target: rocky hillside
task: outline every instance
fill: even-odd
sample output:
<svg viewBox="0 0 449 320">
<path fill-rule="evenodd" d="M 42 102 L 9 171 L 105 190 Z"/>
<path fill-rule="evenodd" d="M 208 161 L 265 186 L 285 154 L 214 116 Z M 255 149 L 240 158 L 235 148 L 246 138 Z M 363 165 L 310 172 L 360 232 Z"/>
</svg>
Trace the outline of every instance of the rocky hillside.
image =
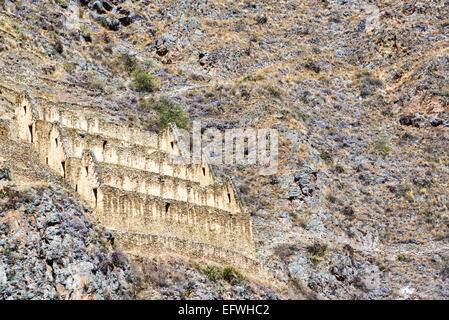
<svg viewBox="0 0 449 320">
<path fill-rule="evenodd" d="M 159 130 L 169 116 L 162 111 L 178 102 L 184 116 L 179 119 L 186 126 L 193 120 L 201 120 L 204 127 L 231 128 L 275 128 L 281 133 L 279 173 L 271 176 L 259 176 L 257 167 L 220 166 L 220 170 L 233 176 L 251 210 L 259 259 L 286 289 L 281 297 L 343 299 L 448 298 L 449 189 L 447 179 L 449 171 L 448 135 L 449 125 L 449 3 L 445 1 L 390 0 L 368 1 L 313 0 L 309 1 L 234 1 L 208 0 L 156 1 L 16 1 L 2 0 L 0 6 L 0 84 L 29 91 L 34 95 L 52 100 L 95 107 L 111 120 L 124 125 L 135 125 L 150 130 Z M 160 293 L 147 289 L 147 297 L 161 297 Z M 181 268 L 184 277 L 189 270 Z"/>
<path fill-rule="evenodd" d="M 55 187 L 34 187 L 24 191 L 4 186 L 0 193 L 0 252 L 2 258 L 0 262 L 0 299 L 137 299 L 278 299 L 280 295 L 268 287 L 248 281 L 235 269 L 203 266 L 174 257 L 161 257 L 150 259 L 129 257 L 113 244 L 114 240 L 111 234 L 88 219 L 89 214 L 78 200 L 62 189 Z"/>
<path fill-rule="evenodd" d="M 84 209 L 77 199 L 57 188 L 33 188 L 23 192 L 4 187 L 1 193 L 1 211 L 0 226 L 1 234 L 0 247 L 2 260 L 0 264 L 0 298 L 5 299 L 127 299 L 135 296 L 131 285 L 133 274 L 122 263 L 120 253 L 112 250 L 106 234 L 100 229 L 91 224 L 84 214 Z"/>
<path fill-rule="evenodd" d="M 135 285 L 139 280 L 139 274 L 126 256 L 113 246 L 113 239 L 110 233 L 96 223 L 88 209 L 73 195 L 59 176 L 41 165 L 37 156 L 27 145 L 16 143 L 2 137 L 0 141 L 0 299 L 129 299 L 136 296 L 137 289 Z"/>
</svg>

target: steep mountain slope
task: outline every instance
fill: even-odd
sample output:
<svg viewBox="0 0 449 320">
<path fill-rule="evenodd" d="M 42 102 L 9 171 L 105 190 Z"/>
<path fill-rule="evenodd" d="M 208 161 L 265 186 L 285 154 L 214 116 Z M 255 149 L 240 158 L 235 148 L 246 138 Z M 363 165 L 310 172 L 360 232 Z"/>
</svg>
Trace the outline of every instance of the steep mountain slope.
<svg viewBox="0 0 449 320">
<path fill-rule="evenodd" d="M 281 133 L 279 173 L 271 176 L 260 176 L 256 167 L 220 166 L 220 170 L 233 175 L 253 215 L 254 234 L 260 260 L 276 277 L 290 287 L 289 298 L 447 298 L 449 205 L 448 194 L 448 130 L 449 4 L 445 1 L 219 1 L 49 1 L 15 2 L 0 0 L 0 83 L 19 89 L 28 89 L 33 95 L 53 100 L 92 106 L 113 122 L 157 131 L 158 113 L 153 106 L 160 97 L 167 96 L 180 103 L 190 120 L 201 120 L 204 127 L 231 128 L 275 128 Z M 149 93 L 136 92 L 134 85 L 137 70 L 155 75 Z"/>
</svg>

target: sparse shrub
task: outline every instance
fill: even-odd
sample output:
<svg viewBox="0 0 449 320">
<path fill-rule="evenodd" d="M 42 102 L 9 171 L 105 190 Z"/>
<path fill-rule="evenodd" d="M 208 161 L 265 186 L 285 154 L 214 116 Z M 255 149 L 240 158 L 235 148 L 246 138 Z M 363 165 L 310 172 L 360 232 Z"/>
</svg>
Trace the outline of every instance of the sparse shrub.
<svg viewBox="0 0 449 320">
<path fill-rule="evenodd" d="M 306 228 L 307 226 L 306 221 L 304 217 L 299 215 L 298 212 L 294 211 L 292 211 L 289 213 L 292 220 L 292 224 L 296 226 L 300 226 L 302 228 Z"/>
<path fill-rule="evenodd" d="M 180 272 L 174 271 L 172 275 L 172 281 L 175 283 L 184 283 L 186 280 L 186 278 L 184 274 Z"/>
<path fill-rule="evenodd" d="M 433 212 L 429 209 L 428 209 L 424 211 L 423 214 L 425 217 L 430 218 L 433 216 Z"/>
<path fill-rule="evenodd" d="M 139 66 L 139 65 L 138 61 L 136 57 L 127 53 L 123 53 L 119 58 L 120 63 L 122 64 L 126 72 L 130 73 L 130 74 L 137 70 Z"/>
<path fill-rule="evenodd" d="M 220 267 L 214 266 L 209 265 L 204 268 L 197 264 L 194 264 L 195 268 L 200 272 L 206 275 L 209 281 L 215 282 L 218 280 L 222 279 L 232 284 L 238 283 L 244 281 L 244 276 L 237 270 L 231 266 L 224 267 L 222 270 Z"/>
<path fill-rule="evenodd" d="M 6 272 L 6 276 L 8 282 L 9 280 L 9 282 L 13 280 L 14 276 L 16 275 L 15 271 L 10 271 Z"/>
<path fill-rule="evenodd" d="M 441 88 L 441 90 L 442 94 L 446 96 L 449 96 L 449 85 L 447 85 Z"/>
<path fill-rule="evenodd" d="M 239 189 L 242 195 L 243 194 L 250 194 L 248 193 L 252 190 L 251 189 L 250 185 L 246 183 L 241 183 L 243 184 L 239 185 Z"/>
<path fill-rule="evenodd" d="M 233 23 L 234 25 L 233 30 L 236 32 L 241 32 L 246 30 L 248 26 L 243 19 L 238 19 Z"/>
<path fill-rule="evenodd" d="M 109 25 L 108 21 L 104 18 L 101 18 L 100 24 L 101 22 L 102 27 L 107 28 Z"/>
<path fill-rule="evenodd" d="M 323 244 L 315 243 L 315 244 L 306 248 L 307 251 L 310 255 L 322 257 L 325 255 L 327 249 L 327 245 Z"/>
<path fill-rule="evenodd" d="M 64 70 L 69 73 L 72 73 L 73 72 L 75 68 L 75 64 L 71 63 L 67 63 L 65 64 L 64 65 Z"/>
<path fill-rule="evenodd" d="M 412 186 L 409 184 L 403 184 L 399 186 L 397 190 L 397 194 L 405 198 L 406 200 L 411 201 L 413 200 L 413 193 Z"/>
<path fill-rule="evenodd" d="M 326 198 L 330 203 L 334 203 L 333 204 L 337 202 L 337 198 L 333 195 L 332 194 L 328 194 L 326 197 Z"/>
<path fill-rule="evenodd" d="M 380 138 L 374 142 L 374 147 L 375 151 L 383 155 L 384 156 L 388 155 L 392 150 L 392 149 L 389 142 L 386 138 Z"/>
<path fill-rule="evenodd" d="M 412 179 L 413 183 L 413 184 L 421 188 L 429 187 L 432 183 L 431 180 L 426 179 L 417 177 L 416 177 Z"/>
<path fill-rule="evenodd" d="M 156 77 L 144 71 L 140 71 L 135 74 L 135 76 L 131 86 L 132 89 L 138 92 L 152 92 L 156 91 L 160 88 L 160 84 Z"/>
<path fill-rule="evenodd" d="M 87 75 L 87 79 L 86 84 L 88 88 L 95 90 L 102 90 L 104 89 L 106 85 L 104 81 L 98 76 L 94 73 L 93 72 L 89 72 Z"/>
<path fill-rule="evenodd" d="M 55 66 L 53 65 L 49 65 L 51 66 L 43 66 L 42 68 L 43 72 L 47 75 L 52 75 L 55 71 Z"/>
<path fill-rule="evenodd" d="M 307 114 L 299 110 L 295 110 L 294 112 L 295 114 L 295 118 L 299 120 L 306 121 L 307 118 Z"/>
<path fill-rule="evenodd" d="M 429 207 L 428 209 L 424 210 L 424 212 L 422 213 L 425 219 L 426 223 L 432 223 L 434 220 L 434 211 Z"/>
<path fill-rule="evenodd" d="M 394 115 L 392 111 L 390 110 L 392 109 L 384 109 L 382 112 L 382 114 L 383 116 L 392 118 Z"/>
<path fill-rule="evenodd" d="M 254 82 L 262 80 L 266 79 L 265 78 L 262 74 L 258 74 L 256 75 L 249 75 L 244 77 L 243 80 L 244 81 L 249 81 Z"/>
<path fill-rule="evenodd" d="M 221 272 L 219 268 L 215 266 L 206 266 L 202 271 L 207 277 L 210 281 L 215 282 L 219 279 L 222 273 Z"/>
<path fill-rule="evenodd" d="M 406 256 L 403 254 L 398 254 L 396 257 L 397 260 L 402 262 L 406 261 Z"/>
<path fill-rule="evenodd" d="M 162 97 L 152 106 L 150 108 L 158 112 L 159 121 L 160 127 L 165 128 L 170 123 L 175 123 L 178 128 L 185 129 L 189 129 L 188 117 L 183 111 L 179 104 L 167 97 Z"/>
<path fill-rule="evenodd" d="M 334 164 L 333 163 L 332 155 L 329 152 L 325 151 L 324 151 L 320 153 L 320 156 L 322 160 L 324 160 L 326 164 L 330 165 Z"/>
<path fill-rule="evenodd" d="M 54 0 L 54 3 L 64 8 L 67 8 L 67 0 Z"/>
<path fill-rule="evenodd" d="M 310 98 L 312 95 L 313 94 L 308 91 L 304 91 L 300 97 L 300 99 L 304 104 L 308 104 L 311 101 Z"/>
<path fill-rule="evenodd" d="M 365 78 L 365 82 L 372 86 L 377 87 L 383 87 L 383 81 L 373 76 L 370 76 Z"/>
<path fill-rule="evenodd" d="M 357 73 L 355 76 L 355 80 L 359 87 L 361 98 L 365 98 L 372 95 L 376 92 L 377 88 L 382 88 L 383 84 L 382 80 L 379 79 L 374 76 L 371 71 L 368 70 Z"/>
<path fill-rule="evenodd" d="M 315 265 L 317 265 L 319 263 L 319 259 L 317 257 L 310 255 L 309 254 L 308 259 Z"/>
<path fill-rule="evenodd" d="M 29 196 L 21 193 L 9 187 L 3 187 L 0 191 L 0 198 L 8 198 L 7 202 L 3 204 L 0 208 L 0 212 L 5 211 L 16 208 L 17 204 L 29 203 L 31 201 Z"/>
<path fill-rule="evenodd" d="M 134 80 L 138 72 L 146 73 L 144 72 L 148 70 L 153 66 L 152 59 L 146 60 L 141 64 L 139 60 L 136 56 L 129 53 L 123 53 L 118 55 L 108 63 L 109 69 L 116 75 L 125 73 L 129 75 L 134 75 Z"/>
<path fill-rule="evenodd" d="M 318 82 L 319 81 L 325 84 L 329 84 L 330 82 L 329 78 L 325 74 L 321 74 L 318 78 Z"/>
<path fill-rule="evenodd" d="M 268 86 L 266 89 L 267 92 L 272 96 L 278 98 L 281 96 L 281 92 L 279 88 L 272 86 Z"/>
<path fill-rule="evenodd" d="M 244 279 L 243 275 L 233 267 L 225 267 L 222 272 L 223 279 L 228 282 L 232 284 L 240 282 Z"/>
<path fill-rule="evenodd" d="M 108 262 L 107 260 L 103 260 L 100 262 L 99 269 L 105 276 L 110 270 L 114 269 L 113 268 L 113 264 Z"/>
<path fill-rule="evenodd" d="M 405 132 L 405 133 L 401 135 L 401 139 L 404 140 L 410 140 L 414 138 L 413 135 L 408 132 Z"/>
<path fill-rule="evenodd" d="M 103 252 L 107 252 L 108 249 L 110 245 L 110 242 L 108 241 L 100 241 L 100 250 Z"/>
<path fill-rule="evenodd" d="M 363 70 L 365 71 L 358 72 L 355 77 L 358 80 L 372 86 L 381 87 L 383 86 L 383 81 L 377 78 L 376 78 L 370 70 Z"/>
</svg>

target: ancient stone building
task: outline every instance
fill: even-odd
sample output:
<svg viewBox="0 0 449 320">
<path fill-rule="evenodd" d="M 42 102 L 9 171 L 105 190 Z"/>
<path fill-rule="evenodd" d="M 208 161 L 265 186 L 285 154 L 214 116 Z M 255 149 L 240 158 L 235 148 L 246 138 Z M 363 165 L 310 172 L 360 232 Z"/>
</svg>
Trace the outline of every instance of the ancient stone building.
<svg viewBox="0 0 449 320">
<path fill-rule="evenodd" d="M 20 93 L 16 100 L 14 128 L 8 133 L 27 143 L 39 153 L 41 161 L 66 179 L 83 200 L 94 209 L 98 220 L 113 233 L 118 244 L 134 254 L 142 255 L 161 252 L 176 252 L 195 257 L 204 257 L 215 261 L 248 267 L 255 266 L 255 250 L 252 233 L 251 220 L 230 178 L 217 176 L 204 159 L 201 164 L 187 164 L 176 160 L 180 155 L 175 125 L 169 127 L 160 134 L 121 126 L 105 121 L 96 113 L 79 106 L 67 106 L 49 101 L 42 98 L 34 99 L 26 93 Z"/>
</svg>

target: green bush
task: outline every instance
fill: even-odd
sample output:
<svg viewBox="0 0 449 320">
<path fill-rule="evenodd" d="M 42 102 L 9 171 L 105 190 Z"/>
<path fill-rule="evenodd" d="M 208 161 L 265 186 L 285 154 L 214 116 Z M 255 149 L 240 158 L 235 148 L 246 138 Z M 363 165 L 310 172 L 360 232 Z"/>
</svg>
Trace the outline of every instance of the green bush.
<svg viewBox="0 0 449 320">
<path fill-rule="evenodd" d="M 204 273 L 210 281 L 214 282 L 218 279 L 219 279 L 221 273 L 219 268 L 214 266 L 207 266 L 203 271 Z"/>
<path fill-rule="evenodd" d="M 333 159 L 331 153 L 330 153 L 326 151 L 322 151 L 320 154 L 320 158 L 325 161 L 326 164 L 331 165 L 333 164 Z"/>
<path fill-rule="evenodd" d="M 160 84 L 158 80 L 154 76 L 143 71 L 138 71 L 135 75 L 134 79 L 132 83 L 132 89 L 138 92 L 153 92 L 158 90 L 160 86 Z"/>
<path fill-rule="evenodd" d="M 337 202 L 337 198 L 334 196 L 330 194 L 329 193 L 326 197 L 327 200 L 331 203 L 335 203 Z"/>
<path fill-rule="evenodd" d="M 75 67 L 75 64 L 71 63 L 68 63 L 64 64 L 64 70 L 69 73 L 72 73 L 75 69 L 76 65 Z"/>
<path fill-rule="evenodd" d="M 119 58 L 119 59 L 125 70 L 127 72 L 131 74 L 139 68 L 139 63 L 136 57 L 127 53 L 123 53 Z"/>
<path fill-rule="evenodd" d="M 397 258 L 398 261 L 402 261 L 402 262 L 407 260 L 405 255 L 403 254 L 398 254 L 396 258 Z"/>
<path fill-rule="evenodd" d="M 241 282 L 243 279 L 243 275 L 233 267 L 225 267 L 223 270 L 222 275 L 224 280 L 232 284 L 237 282 Z"/>
<path fill-rule="evenodd" d="M 266 79 L 265 78 L 262 74 L 258 74 L 256 75 L 249 75 L 244 77 L 243 80 L 243 81 L 247 81 L 256 82 L 262 80 Z"/>
<path fill-rule="evenodd" d="M 107 28 L 109 24 L 108 23 L 106 19 L 105 18 L 101 18 L 101 23 L 102 27 Z"/>
<path fill-rule="evenodd" d="M 233 267 L 229 266 L 225 267 L 222 270 L 220 267 L 214 266 L 209 265 L 203 268 L 203 267 L 197 265 L 194 267 L 202 273 L 205 274 L 209 281 L 215 282 L 218 280 L 222 279 L 226 281 L 231 284 L 239 283 L 244 280 L 244 276 L 237 270 Z"/>
<path fill-rule="evenodd" d="M 374 146 L 375 151 L 383 155 L 384 156 L 388 155 L 392 150 L 391 145 L 390 147 L 389 141 L 385 138 L 379 138 L 379 139 L 375 141 Z"/>
<path fill-rule="evenodd" d="M 306 248 L 308 253 L 314 256 L 324 257 L 322 256 L 324 256 L 327 249 L 327 245 L 317 243 L 313 245 Z"/>
<path fill-rule="evenodd" d="M 185 129 L 189 129 L 189 124 L 187 115 L 183 111 L 179 104 L 176 103 L 167 97 L 162 97 L 151 107 L 158 112 L 159 122 L 161 127 L 163 128 L 167 127 L 169 123 L 175 123 L 178 128 Z"/>
<path fill-rule="evenodd" d="M 309 254 L 308 259 L 315 265 L 317 265 L 319 263 L 319 259 L 317 257 L 310 255 Z"/>
</svg>

